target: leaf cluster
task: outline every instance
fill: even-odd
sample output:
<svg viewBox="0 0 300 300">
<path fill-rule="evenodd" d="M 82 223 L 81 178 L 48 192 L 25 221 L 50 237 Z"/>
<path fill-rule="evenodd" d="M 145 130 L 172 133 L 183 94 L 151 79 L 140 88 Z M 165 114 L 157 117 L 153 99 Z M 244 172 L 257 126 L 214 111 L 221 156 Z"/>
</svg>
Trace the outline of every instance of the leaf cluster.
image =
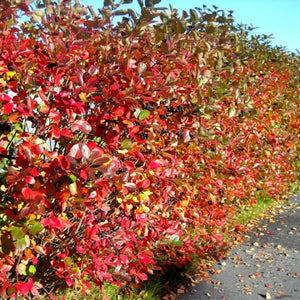
<svg viewBox="0 0 300 300">
<path fill-rule="evenodd" d="M 6 298 L 47 293 L 49 297 L 58 289 L 75 286 L 85 293 L 92 281 L 101 287 L 105 281 L 121 286 L 130 283 L 137 287 L 151 275 L 162 272 L 170 265 L 182 266 L 196 255 L 200 258 L 218 254 L 227 246 L 223 236 L 229 233 L 229 223 L 237 207 L 254 203 L 260 190 L 275 199 L 288 192 L 299 171 L 299 76 L 299 56 L 269 45 L 268 37 L 251 35 L 251 27 L 233 25 L 233 16 L 218 9 L 196 8 L 181 14 L 173 6 L 168 10 L 155 6 L 160 1 L 140 1 L 140 14 L 122 6 L 132 1 L 106 1 L 98 13 L 81 5 L 79 1 L 27 1 L 2 1 L 0 5 L 0 208 L 0 297 Z"/>
</svg>

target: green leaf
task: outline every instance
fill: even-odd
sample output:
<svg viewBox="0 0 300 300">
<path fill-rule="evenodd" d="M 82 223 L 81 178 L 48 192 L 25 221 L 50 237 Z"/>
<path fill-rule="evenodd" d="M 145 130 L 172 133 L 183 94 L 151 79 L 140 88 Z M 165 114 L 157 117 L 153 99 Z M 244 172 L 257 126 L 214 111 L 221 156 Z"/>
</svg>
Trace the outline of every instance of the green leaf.
<svg viewBox="0 0 300 300">
<path fill-rule="evenodd" d="M 30 234 L 35 235 L 42 230 L 43 230 L 44 226 L 43 228 L 42 224 L 37 221 L 33 221 L 31 225 L 30 223 L 28 226 L 28 230 Z"/>
<path fill-rule="evenodd" d="M 14 243 L 15 247 L 19 250 L 25 250 L 28 246 L 29 248 L 30 242 L 29 238 L 25 236 L 24 238 L 19 239 L 15 242 Z"/>
<path fill-rule="evenodd" d="M 32 17 L 35 22 L 40 23 L 41 23 L 43 14 L 43 11 L 39 9 L 36 9 L 33 14 Z"/>
<path fill-rule="evenodd" d="M 139 120 L 143 120 L 147 118 L 150 114 L 150 111 L 146 110 L 142 110 L 139 114 L 138 118 Z"/>
<path fill-rule="evenodd" d="M 128 14 L 128 10 L 120 9 L 121 10 L 117 10 L 113 12 L 113 15 L 118 16 L 116 15 L 121 15 L 119 16 L 123 15 L 127 15 Z"/>
<path fill-rule="evenodd" d="M 171 241 L 171 244 L 175 246 L 182 246 L 183 242 L 181 241 Z"/>
<path fill-rule="evenodd" d="M 8 21 L 7 26 L 9 29 L 14 23 L 14 19 L 12 18 Z"/>
<path fill-rule="evenodd" d="M 12 228 L 11 233 L 14 239 L 17 240 L 24 238 L 25 235 L 23 231 L 20 227 L 13 227 L 13 230 Z"/>
<path fill-rule="evenodd" d="M 73 175 L 69 175 L 69 177 L 71 181 L 71 183 L 72 183 L 76 182 L 77 178 L 76 176 L 72 174 Z"/>
<path fill-rule="evenodd" d="M 231 107 L 229 110 L 229 114 L 228 112 L 229 118 L 230 118 L 234 117 L 236 113 L 236 111 L 235 107 Z"/>
<path fill-rule="evenodd" d="M 36 267 L 34 265 L 30 265 L 27 272 L 29 275 L 32 275 L 36 273 Z"/>
<path fill-rule="evenodd" d="M 114 1 L 112 0 L 104 0 L 104 6 L 113 6 L 114 5 Z"/>
<path fill-rule="evenodd" d="M 194 9 L 190 9 L 189 11 L 191 16 L 192 21 L 196 22 L 199 21 L 199 17 L 197 13 Z"/>
<path fill-rule="evenodd" d="M 13 295 L 16 291 L 16 288 L 13 286 L 9 286 L 6 290 L 7 295 L 9 296 Z"/>
<path fill-rule="evenodd" d="M 71 194 L 72 195 L 76 195 L 77 193 L 77 184 L 78 183 L 74 182 L 73 183 L 69 185 L 69 190 Z"/>
<path fill-rule="evenodd" d="M 72 258 L 70 257 L 65 257 L 64 260 L 65 265 L 67 266 L 71 266 L 73 263 Z"/>
<path fill-rule="evenodd" d="M 124 149 L 131 149 L 132 143 L 130 139 L 124 139 L 121 143 L 121 147 Z"/>
</svg>

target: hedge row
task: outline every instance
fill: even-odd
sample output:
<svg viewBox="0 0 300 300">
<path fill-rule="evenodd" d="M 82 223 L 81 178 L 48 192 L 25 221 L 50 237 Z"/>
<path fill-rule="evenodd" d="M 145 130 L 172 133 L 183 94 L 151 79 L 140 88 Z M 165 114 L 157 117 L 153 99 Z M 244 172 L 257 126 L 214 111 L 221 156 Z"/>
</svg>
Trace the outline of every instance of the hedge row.
<svg viewBox="0 0 300 300">
<path fill-rule="evenodd" d="M 197 9 L 179 15 L 176 9 L 165 11 L 154 6 L 155 1 L 140 2 L 141 14 L 107 0 L 98 13 L 66 0 L 59 4 L 48 1 L 4 1 L 0 3 L 0 156 L 0 297 L 30 296 L 45 292 L 51 294 L 55 289 L 78 286 L 85 292 L 92 281 L 101 286 L 106 281 L 120 285 L 134 282 L 138 284 L 155 272 L 163 272 L 168 265 L 182 266 L 195 255 L 200 258 L 219 253 L 225 247 L 224 234 L 229 234 L 228 224 L 233 217 L 237 206 L 254 203 L 260 190 L 275 198 L 288 192 L 299 171 L 299 83 L 299 56 L 269 45 L 268 37 L 251 35 L 251 28 L 242 25 L 234 26 L 232 15 L 219 10 Z"/>
</svg>

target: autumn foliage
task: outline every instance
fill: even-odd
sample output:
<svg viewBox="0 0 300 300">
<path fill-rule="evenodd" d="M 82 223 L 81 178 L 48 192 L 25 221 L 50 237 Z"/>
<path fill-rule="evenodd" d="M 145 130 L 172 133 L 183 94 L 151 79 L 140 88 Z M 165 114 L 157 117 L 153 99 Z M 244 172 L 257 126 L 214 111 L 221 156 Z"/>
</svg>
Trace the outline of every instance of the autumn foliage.
<svg viewBox="0 0 300 300">
<path fill-rule="evenodd" d="M 300 105 L 299 100 L 299 56 L 269 46 L 267 37 L 250 36 L 250 27 L 234 26 L 232 16 L 216 10 L 196 9 L 179 15 L 175 8 L 168 11 L 155 8 L 152 1 L 141 2 L 141 14 L 108 1 L 98 13 L 65 0 L 60 5 L 46 1 L 5 1 L 0 2 L 0 217 L 0 297 L 30 296 L 78 285 L 85 292 L 92 281 L 101 286 L 104 281 L 120 284 L 145 281 L 150 274 L 164 271 L 168 265 L 184 265 L 194 254 L 201 258 L 220 253 L 225 246 L 223 235 L 229 233 L 229 222 L 234 216 L 236 206 L 254 203 L 261 191 L 273 198 L 286 194 L 297 177 L 299 156 Z"/>
</svg>

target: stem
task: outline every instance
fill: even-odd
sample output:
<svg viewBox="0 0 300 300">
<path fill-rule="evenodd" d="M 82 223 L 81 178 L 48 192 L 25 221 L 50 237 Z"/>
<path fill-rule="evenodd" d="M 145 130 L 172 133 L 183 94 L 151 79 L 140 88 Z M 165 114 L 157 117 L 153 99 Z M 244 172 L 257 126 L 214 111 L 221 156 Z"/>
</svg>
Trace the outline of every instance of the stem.
<svg viewBox="0 0 300 300">
<path fill-rule="evenodd" d="M 75 236 L 77 234 L 80 229 L 81 225 L 82 227 L 83 220 L 85 216 L 85 213 L 84 213 L 80 220 L 80 221 L 77 228 L 75 232 Z"/>
<path fill-rule="evenodd" d="M 6 147 L 7 150 L 9 150 L 9 148 L 16 134 L 16 129 L 11 139 Z"/>
</svg>

